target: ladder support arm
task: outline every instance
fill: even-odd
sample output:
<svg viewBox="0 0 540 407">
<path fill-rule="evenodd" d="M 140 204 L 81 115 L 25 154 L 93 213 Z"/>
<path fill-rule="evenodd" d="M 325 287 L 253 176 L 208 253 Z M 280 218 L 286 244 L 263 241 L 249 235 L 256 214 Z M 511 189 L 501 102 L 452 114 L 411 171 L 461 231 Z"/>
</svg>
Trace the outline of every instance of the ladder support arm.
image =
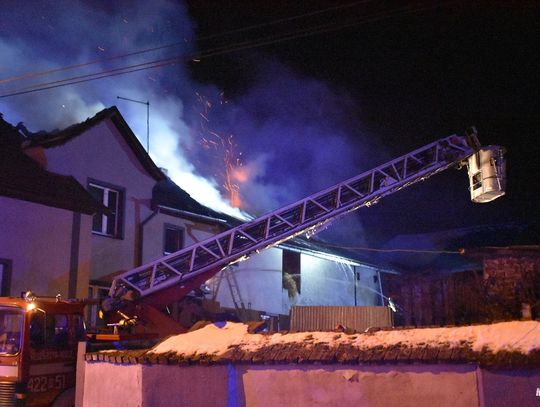
<svg viewBox="0 0 540 407">
<path fill-rule="evenodd" d="M 133 269 L 117 276 L 109 292 L 110 297 L 117 298 L 127 291 L 134 291 L 135 298 L 154 297 L 161 290 L 177 285 L 186 285 L 197 276 L 211 271 L 215 273 L 229 264 L 244 258 L 254 252 L 274 245 L 315 229 L 328 221 L 364 206 L 370 206 L 382 198 L 419 181 L 426 179 L 439 172 L 461 163 L 474 153 L 474 148 L 469 145 L 464 137 L 454 135 L 434 142 L 292 204 L 250 221 L 169 255 L 158 260 Z"/>
</svg>

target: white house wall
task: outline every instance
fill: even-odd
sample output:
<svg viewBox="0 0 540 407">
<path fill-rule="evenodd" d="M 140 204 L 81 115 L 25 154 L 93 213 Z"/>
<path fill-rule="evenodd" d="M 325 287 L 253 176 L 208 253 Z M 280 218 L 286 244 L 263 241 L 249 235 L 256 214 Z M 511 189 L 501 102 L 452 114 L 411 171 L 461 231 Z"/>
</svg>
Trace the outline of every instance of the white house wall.
<svg viewBox="0 0 540 407">
<path fill-rule="evenodd" d="M 376 270 L 366 266 L 353 266 L 328 260 L 305 254 L 301 254 L 301 294 L 287 304 L 287 313 L 290 305 L 369 305 L 377 305 L 379 298 L 379 287 L 372 277 L 378 275 Z M 360 274 L 360 280 L 355 279 L 354 270 Z"/>
<path fill-rule="evenodd" d="M 151 214 L 150 204 L 151 204 L 152 189 L 156 182 L 146 171 L 111 121 L 107 120 L 93 127 L 61 146 L 47 149 L 48 169 L 51 171 L 74 176 L 82 185 L 86 187 L 90 178 L 120 187 L 125 189 L 125 208 L 123 224 L 123 239 L 118 239 L 92 234 L 92 249 L 91 278 L 96 279 L 116 271 L 130 269 L 137 265 L 138 257 L 137 248 L 138 228 L 142 220 Z"/>
<path fill-rule="evenodd" d="M 251 256 L 248 260 L 230 268 L 230 272 L 234 273 L 238 286 L 238 293 L 237 302 L 242 301 L 246 308 L 264 311 L 274 314 L 288 314 L 292 305 L 380 305 L 379 283 L 374 278 L 377 274 L 377 269 L 365 266 L 356 266 L 356 272 L 360 274 L 360 280 L 355 280 L 352 266 L 301 253 L 301 293 L 292 299 L 288 297 L 287 291 L 282 288 L 282 259 L 283 251 L 278 248 L 272 248 Z M 227 281 L 223 278 L 219 287 L 216 299 L 223 307 L 234 308 Z M 216 291 L 219 275 L 212 280 L 211 288 Z M 355 282 L 356 284 L 356 302 L 355 299 Z"/>
<path fill-rule="evenodd" d="M 163 256 L 164 240 L 164 228 L 166 224 L 173 225 L 183 229 L 184 233 L 184 248 L 219 233 L 219 229 L 214 226 L 160 213 L 150 218 L 143 228 L 143 245 L 142 250 L 143 256 L 143 263 L 151 262 Z"/>
<path fill-rule="evenodd" d="M 68 297 L 68 291 L 72 250 L 73 212 L 34 203 L 4 197 L 0 197 L 0 205 L 2 216 L 0 235 L 0 258 L 11 260 L 11 280 L 10 295 L 19 296 L 21 292 L 30 290 L 40 295 L 53 295 L 60 294 L 64 297 Z M 80 297 L 87 297 L 88 278 L 90 263 L 90 242 L 91 216 L 80 214 L 81 218 L 78 247 L 78 253 L 73 253 L 78 258 L 78 274 L 76 290 L 76 295 Z"/>
<path fill-rule="evenodd" d="M 230 272 L 234 273 L 238 285 L 239 297 L 236 301 L 242 300 L 246 308 L 251 308 L 257 310 L 263 310 L 269 313 L 278 314 L 282 314 L 282 270 L 281 266 L 282 260 L 282 250 L 275 248 L 271 248 L 254 255 L 247 260 L 230 267 Z M 219 287 L 216 299 L 224 307 L 233 308 L 234 304 L 231 297 L 227 281 L 223 278 Z M 211 288 L 215 290 L 220 277 L 219 273 L 212 281 Z"/>
</svg>

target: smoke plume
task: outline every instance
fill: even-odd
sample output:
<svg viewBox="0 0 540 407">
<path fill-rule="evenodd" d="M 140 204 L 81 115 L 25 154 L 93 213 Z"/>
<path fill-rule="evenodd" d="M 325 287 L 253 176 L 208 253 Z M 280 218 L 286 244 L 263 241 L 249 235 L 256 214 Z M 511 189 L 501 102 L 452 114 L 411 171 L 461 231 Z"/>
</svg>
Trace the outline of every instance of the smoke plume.
<svg viewBox="0 0 540 407">
<path fill-rule="evenodd" d="M 233 196 L 243 211 L 256 215 L 278 208 L 356 174 L 374 163 L 366 152 L 378 147 L 368 138 L 357 118 L 359 107 L 344 89 L 332 89 L 329 85 L 306 77 L 275 60 L 258 56 L 254 78 L 245 92 L 227 101 L 216 87 L 194 83 L 185 66 L 187 58 L 179 58 L 176 64 L 0 99 L 0 110 L 11 123 L 22 121 L 31 131 L 59 129 L 84 120 L 107 107 L 116 104 L 130 126 L 146 147 L 146 106 L 116 98 L 120 96 L 150 103 L 150 155 L 158 165 L 167 169 L 170 177 L 198 201 L 217 210 L 240 216 L 244 214 L 237 208 L 233 208 L 230 201 Z M 34 84 L 46 83 L 52 86 L 54 81 L 175 56 L 189 56 L 194 50 L 193 24 L 185 7 L 176 2 L 164 0 L 150 2 L 125 0 L 112 2 L 67 1 L 24 2 L 7 0 L 3 5 L 3 17 L 0 26 L 0 54 L 4 62 L 0 83 L 0 93 L 13 92 Z M 338 228 L 337 233 L 341 239 L 363 240 L 363 231 L 356 218 L 348 217 L 346 228 Z M 13 79 L 29 73 L 48 71 L 98 60 L 95 64 L 22 79 Z M 118 59 L 112 57 L 168 44 L 175 46 Z"/>
</svg>

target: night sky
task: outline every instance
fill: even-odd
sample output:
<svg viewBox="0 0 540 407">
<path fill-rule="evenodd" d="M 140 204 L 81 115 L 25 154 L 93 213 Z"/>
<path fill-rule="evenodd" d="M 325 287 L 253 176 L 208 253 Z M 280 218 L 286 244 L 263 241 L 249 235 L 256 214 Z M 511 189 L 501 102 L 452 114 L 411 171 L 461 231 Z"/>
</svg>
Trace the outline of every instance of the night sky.
<svg viewBox="0 0 540 407">
<path fill-rule="evenodd" d="M 223 149 L 214 146 L 225 140 L 234 144 L 233 161 L 241 163 L 239 183 L 243 209 L 260 215 L 438 139 L 476 125 L 481 143 L 504 145 L 508 151 L 508 196 L 487 205 L 470 204 L 466 171 L 450 171 L 387 198 L 372 208 L 362 210 L 336 225 L 333 238 L 344 244 L 378 245 L 398 234 L 420 233 L 477 225 L 511 222 L 524 223 L 538 222 L 538 125 L 538 48 L 540 7 L 534 2 L 446 2 L 436 7 L 430 2 L 414 2 L 406 6 L 402 2 L 268 1 L 189 1 L 185 3 L 162 0 L 157 2 L 97 2 L 5 2 L 0 31 L 3 78 L 100 59 L 97 65 L 82 68 L 78 74 L 177 55 L 184 55 L 176 64 L 95 81 L 0 99 L 0 111 L 12 124 L 23 120 L 32 131 L 57 129 L 83 119 L 115 103 L 144 143 L 146 133 L 144 108 L 115 99 L 119 95 L 151 102 L 151 154 L 158 164 L 173 170 L 171 177 L 195 197 L 201 177 L 224 194 Z M 52 76 L 0 83 L 2 95 L 32 83 L 63 79 L 76 73 L 59 72 Z M 142 49 L 177 43 L 182 45 L 115 61 L 104 59 Z M 158 147 L 176 152 L 174 157 L 161 152 Z M 204 56 L 219 50 L 227 50 L 223 55 Z"/>
</svg>

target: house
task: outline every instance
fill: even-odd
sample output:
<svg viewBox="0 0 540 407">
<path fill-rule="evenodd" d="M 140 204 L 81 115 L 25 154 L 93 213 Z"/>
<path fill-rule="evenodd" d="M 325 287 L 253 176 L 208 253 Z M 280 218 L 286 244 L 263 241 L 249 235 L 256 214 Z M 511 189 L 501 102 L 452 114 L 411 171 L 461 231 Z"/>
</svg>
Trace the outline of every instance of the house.
<svg viewBox="0 0 540 407">
<path fill-rule="evenodd" d="M 73 177 L 61 175 L 44 169 L 46 162 L 42 149 L 36 148 L 23 151 L 21 147 L 22 137 L 18 130 L 0 117 L 0 212 L 2 217 L 0 232 L 0 284 L 2 296 L 17 296 L 29 289 L 42 295 L 87 296 L 87 291 L 90 262 L 90 228 L 93 214 L 105 210 Z"/>
<path fill-rule="evenodd" d="M 85 218 L 80 227 L 80 240 L 84 240 L 84 264 L 79 268 L 77 296 L 83 294 L 85 285 L 89 296 L 97 298 L 105 295 L 113 275 L 151 261 L 212 236 L 237 224 L 238 220 L 201 205 L 170 180 L 148 155 L 116 107 L 103 110 L 85 121 L 56 132 L 34 134 L 24 130 L 28 143 L 28 149 L 42 149 L 49 171 L 73 177 L 107 210 Z M 206 301 L 201 305 L 200 298 L 181 304 L 174 304 L 169 310 L 174 318 L 190 323 L 210 312 L 226 310 L 236 313 L 239 318 L 257 318 L 262 314 L 272 317 L 288 314 L 292 305 L 382 305 L 383 299 L 380 274 L 382 269 L 358 259 L 356 255 L 325 246 L 322 242 L 299 237 L 263 252 L 237 265 L 229 267 L 207 282 Z M 28 241 L 34 242 L 47 233 L 28 233 Z M 68 228 L 58 230 L 68 242 L 73 235 Z M 44 218 L 45 229 L 56 230 L 53 223 Z M 97 323 L 94 310 L 90 325 Z"/>
</svg>

